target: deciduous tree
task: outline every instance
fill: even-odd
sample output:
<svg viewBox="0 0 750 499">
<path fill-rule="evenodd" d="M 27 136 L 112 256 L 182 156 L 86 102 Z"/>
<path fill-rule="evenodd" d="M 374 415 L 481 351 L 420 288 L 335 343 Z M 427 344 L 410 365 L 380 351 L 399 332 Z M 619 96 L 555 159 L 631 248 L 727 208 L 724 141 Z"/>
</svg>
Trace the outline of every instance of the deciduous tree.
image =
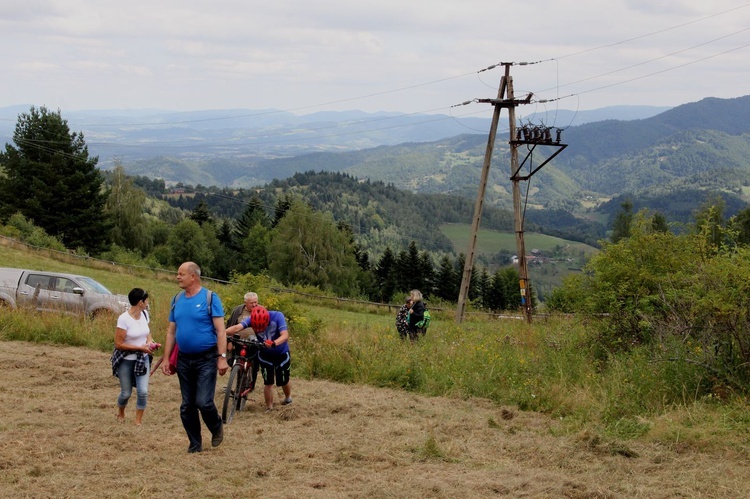
<svg viewBox="0 0 750 499">
<path fill-rule="evenodd" d="M 331 291 L 342 296 L 352 296 L 358 293 L 357 284 L 358 265 L 354 257 L 354 251 L 346 235 L 338 230 L 332 216 L 328 213 L 316 213 L 308 206 L 301 202 L 294 202 L 277 225 L 270 245 L 269 258 L 269 268 L 273 276 L 285 284 L 296 283 L 317 286 L 321 289 Z"/>
<path fill-rule="evenodd" d="M 143 209 L 146 199 L 146 193 L 135 185 L 131 178 L 127 177 L 122 166 L 118 163 L 112 174 L 112 181 L 105 208 L 113 224 L 112 235 L 112 242 L 121 247 L 138 252 L 142 256 L 147 254 L 153 247 L 153 239 L 150 233 Z"/>
</svg>

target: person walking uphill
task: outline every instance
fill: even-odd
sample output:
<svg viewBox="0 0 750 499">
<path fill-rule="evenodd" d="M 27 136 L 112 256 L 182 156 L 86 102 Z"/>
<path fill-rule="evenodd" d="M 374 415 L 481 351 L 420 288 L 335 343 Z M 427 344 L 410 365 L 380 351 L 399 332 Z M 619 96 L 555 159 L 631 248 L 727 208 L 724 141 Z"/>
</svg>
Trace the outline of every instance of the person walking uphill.
<svg viewBox="0 0 750 499">
<path fill-rule="evenodd" d="M 233 309 L 227 322 L 226 327 L 228 328 L 237 324 L 242 320 L 248 318 L 253 308 L 258 306 L 258 295 L 254 292 L 246 292 L 243 298 L 243 304 L 237 306 Z M 259 366 L 256 352 L 252 358 L 252 372 L 250 392 L 254 392 Z M 232 366 L 234 362 L 236 352 L 234 352 L 232 343 L 228 342 L 227 347 L 228 351 L 229 365 Z M 239 334 L 240 338 L 247 339 L 253 332 L 252 328 L 247 328 L 233 334 Z"/>
<path fill-rule="evenodd" d="M 188 453 L 202 452 L 201 417 L 212 435 L 212 446 L 217 447 L 223 440 L 223 429 L 221 417 L 214 401 L 217 372 L 223 376 L 228 368 L 226 356 L 226 338 L 223 306 L 219 297 L 202 287 L 199 266 L 192 262 L 185 262 L 178 268 L 177 281 L 182 291 L 173 298 L 165 342 L 164 359 L 169 359 L 173 348 L 178 347 L 176 371 L 179 380 L 182 399 L 180 414 L 183 425 L 189 440 Z M 174 373 L 167 361 L 161 367 L 164 374 L 170 375 Z"/>
<path fill-rule="evenodd" d="M 234 334 L 247 327 L 251 327 L 259 340 L 264 342 L 266 347 L 258 352 L 259 362 L 264 381 L 264 397 L 266 405 L 266 412 L 272 411 L 274 402 L 273 391 L 273 385 L 281 387 L 285 396 L 282 405 L 287 405 L 292 403 L 290 380 L 291 357 L 288 342 L 289 336 L 285 317 L 280 311 L 269 311 L 264 307 L 259 305 L 253 308 L 249 317 L 227 329 L 227 334 Z"/>
<path fill-rule="evenodd" d="M 129 292 L 128 297 L 130 308 L 118 317 L 114 341 L 114 348 L 111 358 L 113 374 L 119 378 L 121 390 L 117 398 L 117 420 L 121 422 L 125 421 L 125 410 L 135 384 L 137 394 L 135 422 L 137 426 L 141 425 L 148 398 L 149 370 L 152 354 L 159 346 L 152 338 L 149 326 L 148 307 L 148 293 L 140 288 L 134 288 Z"/>
</svg>

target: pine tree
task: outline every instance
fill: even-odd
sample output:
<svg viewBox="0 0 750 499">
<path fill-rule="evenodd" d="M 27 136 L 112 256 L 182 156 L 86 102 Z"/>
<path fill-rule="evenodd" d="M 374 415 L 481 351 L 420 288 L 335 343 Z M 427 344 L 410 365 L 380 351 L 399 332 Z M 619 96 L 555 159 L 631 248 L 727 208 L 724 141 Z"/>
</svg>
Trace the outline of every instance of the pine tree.
<svg viewBox="0 0 750 499">
<path fill-rule="evenodd" d="M 259 223 L 265 227 L 269 227 L 269 220 L 263 208 L 263 204 L 258 196 L 253 196 L 246 206 L 241 216 L 237 219 L 234 232 L 235 240 L 238 241 L 242 241 L 246 239 L 251 229 L 258 223 Z"/>
<path fill-rule="evenodd" d="M 293 198 L 291 194 L 287 194 L 282 198 L 278 199 L 275 207 L 274 218 L 272 222 L 272 228 L 275 228 L 291 207 L 293 202 Z"/>
<path fill-rule="evenodd" d="M 416 289 L 420 290 L 425 298 L 429 298 L 433 294 L 435 275 L 435 271 L 431 256 L 426 250 L 419 253 L 419 273 L 421 277 L 421 282 Z"/>
<path fill-rule="evenodd" d="M 396 258 L 388 245 L 375 268 L 375 274 L 377 281 L 377 285 L 379 289 L 379 299 L 385 303 L 390 302 L 397 287 L 397 271 Z"/>
<path fill-rule="evenodd" d="M 435 281 L 435 295 L 445 300 L 456 301 L 458 296 L 455 291 L 458 287 L 456 275 L 453 263 L 447 255 L 445 255 L 441 258 Z"/>
<path fill-rule="evenodd" d="M 189 218 L 196 222 L 201 226 L 207 223 L 213 224 L 213 219 L 211 213 L 208 208 L 207 203 L 202 198 L 201 200 L 192 212 Z"/>
<path fill-rule="evenodd" d="M 70 133 L 67 121 L 62 118 L 60 111 L 50 112 L 44 106 L 38 109 L 31 107 L 30 111 L 19 116 L 13 136 L 16 147 L 6 144 L 4 153 L 0 153 L 0 164 L 5 173 L 0 178 L 0 218 L 6 219 L 13 213 L 20 213 L 51 235 L 58 237 L 68 248 L 82 248 L 88 253 L 97 254 L 109 247 L 111 224 L 104 209 L 108 194 L 103 187 L 104 179 L 97 167 L 98 157 L 90 157 L 82 133 Z"/>
</svg>

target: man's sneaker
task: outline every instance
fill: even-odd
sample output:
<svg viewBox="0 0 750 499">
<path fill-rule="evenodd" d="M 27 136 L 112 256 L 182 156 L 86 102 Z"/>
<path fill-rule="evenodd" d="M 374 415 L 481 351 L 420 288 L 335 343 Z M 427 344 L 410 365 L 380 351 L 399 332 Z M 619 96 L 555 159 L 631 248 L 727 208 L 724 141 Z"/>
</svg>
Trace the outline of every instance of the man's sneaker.
<svg viewBox="0 0 750 499">
<path fill-rule="evenodd" d="M 213 434 L 212 439 L 212 446 L 215 447 L 219 446 L 222 443 L 223 439 L 223 423 L 222 425 L 217 433 Z"/>
<path fill-rule="evenodd" d="M 203 449 L 199 446 L 190 446 L 187 451 L 189 453 L 200 453 L 202 450 Z"/>
<path fill-rule="evenodd" d="M 288 398 L 287 398 L 280 404 L 284 405 L 288 405 L 292 403 L 292 398 L 290 397 Z"/>
</svg>

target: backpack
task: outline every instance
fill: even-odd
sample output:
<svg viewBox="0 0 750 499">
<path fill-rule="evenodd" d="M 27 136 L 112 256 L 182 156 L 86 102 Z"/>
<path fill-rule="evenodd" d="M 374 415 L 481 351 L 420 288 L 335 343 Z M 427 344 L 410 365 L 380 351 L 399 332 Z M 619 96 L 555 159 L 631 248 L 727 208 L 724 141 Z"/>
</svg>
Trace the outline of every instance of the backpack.
<svg viewBox="0 0 750 499">
<path fill-rule="evenodd" d="M 416 328 L 427 329 L 429 326 L 431 321 L 431 317 L 430 312 L 426 309 L 425 308 L 423 319 L 416 324 Z"/>
</svg>

